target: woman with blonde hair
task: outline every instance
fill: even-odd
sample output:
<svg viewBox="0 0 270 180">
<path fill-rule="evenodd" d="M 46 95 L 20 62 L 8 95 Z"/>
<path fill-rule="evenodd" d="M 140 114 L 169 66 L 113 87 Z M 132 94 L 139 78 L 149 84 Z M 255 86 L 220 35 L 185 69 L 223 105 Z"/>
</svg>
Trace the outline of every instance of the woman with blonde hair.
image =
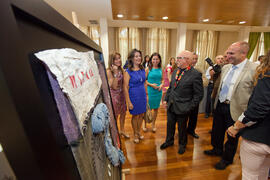
<svg viewBox="0 0 270 180">
<path fill-rule="evenodd" d="M 125 133 L 124 127 L 125 123 L 126 109 L 127 111 L 123 87 L 124 82 L 123 77 L 123 72 L 121 58 L 121 54 L 116 52 L 112 54 L 111 53 L 110 58 L 108 63 L 109 67 L 107 69 L 107 73 L 108 81 L 110 89 L 113 105 L 114 110 L 116 119 L 117 121 L 119 114 L 120 116 L 120 135 L 125 138 L 129 138 L 129 135 Z"/>
<path fill-rule="evenodd" d="M 242 166 L 242 180 L 264 180 L 268 179 L 268 175 L 270 164 L 270 50 L 266 57 L 262 59 L 261 64 L 257 67 L 257 71 L 255 75 L 255 87 L 249 100 L 247 109 L 238 119 L 234 124 L 234 125 L 228 128 L 228 134 L 233 137 L 236 137 L 238 133 L 242 136 L 242 140 L 240 148 L 240 155 Z"/>
<path fill-rule="evenodd" d="M 134 133 L 134 142 L 137 143 L 145 137 L 140 134 L 140 132 L 143 120 L 144 113 L 146 112 L 146 107 L 147 99 L 146 94 L 145 71 L 142 65 L 142 52 L 136 49 L 133 49 L 130 53 L 128 59 L 128 68 L 124 74 L 124 89 L 126 100 L 129 110 L 129 111 L 132 116 L 131 122 Z"/>
</svg>

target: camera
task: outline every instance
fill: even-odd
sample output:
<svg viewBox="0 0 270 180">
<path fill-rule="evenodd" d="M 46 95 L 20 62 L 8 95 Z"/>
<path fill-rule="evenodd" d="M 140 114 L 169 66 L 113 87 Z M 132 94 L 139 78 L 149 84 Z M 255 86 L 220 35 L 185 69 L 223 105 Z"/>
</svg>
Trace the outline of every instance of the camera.
<svg viewBox="0 0 270 180">
<path fill-rule="evenodd" d="M 210 65 L 208 66 L 212 66 L 213 71 L 214 69 L 215 74 L 217 74 L 221 72 L 221 66 L 217 64 L 215 66 L 214 64 L 210 58 L 208 57 L 204 60 Z"/>
</svg>

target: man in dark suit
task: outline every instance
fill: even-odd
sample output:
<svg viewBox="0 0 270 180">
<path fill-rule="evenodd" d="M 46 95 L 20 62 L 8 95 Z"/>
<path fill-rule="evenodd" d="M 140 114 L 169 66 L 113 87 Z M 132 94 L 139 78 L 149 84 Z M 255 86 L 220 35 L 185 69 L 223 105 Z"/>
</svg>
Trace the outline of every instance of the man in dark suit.
<svg viewBox="0 0 270 180">
<path fill-rule="evenodd" d="M 203 89 L 202 74 L 195 69 L 190 65 L 193 55 L 190 51 L 183 51 L 176 57 L 176 63 L 178 68 L 173 72 L 171 82 L 165 98 L 164 104 L 167 105 L 167 134 L 166 141 L 160 147 L 160 149 L 164 149 L 174 144 L 174 138 L 176 121 L 178 124 L 178 139 L 179 145 L 178 154 L 184 154 L 187 142 L 187 131 L 186 126 L 189 113 L 196 107 L 197 107 L 203 96 Z"/>
<path fill-rule="evenodd" d="M 194 138 L 198 139 L 199 137 L 199 135 L 195 133 L 195 131 L 197 123 L 198 115 L 199 105 L 198 103 L 197 107 L 196 107 L 191 111 L 190 112 L 190 113 L 188 117 L 187 133 L 194 137 Z M 192 60 L 190 65 L 200 72 L 200 70 L 195 68 L 195 66 L 197 63 L 198 59 L 198 55 L 195 53 L 193 53 L 193 55 Z"/>
<path fill-rule="evenodd" d="M 249 98 L 251 94 L 254 87 L 254 76 L 256 68 L 256 64 L 250 62 L 247 58 L 247 54 L 249 50 L 249 44 L 246 42 L 236 42 L 229 47 L 227 51 L 227 58 L 230 64 L 223 66 L 221 74 L 221 78 L 217 92 L 217 96 L 215 100 L 214 109 L 215 107 L 211 138 L 211 142 L 213 149 L 204 151 L 205 155 L 216 156 L 222 156 L 221 160 L 215 165 L 215 169 L 221 170 L 225 169 L 228 165 L 232 164 L 234 156 L 237 150 L 238 142 L 239 137 L 234 138 L 227 134 L 227 140 L 223 151 L 224 141 L 224 136 L 227 128 L 234 124 L 234 123 L 242 113 L 246 110 Z"/>
</svg>

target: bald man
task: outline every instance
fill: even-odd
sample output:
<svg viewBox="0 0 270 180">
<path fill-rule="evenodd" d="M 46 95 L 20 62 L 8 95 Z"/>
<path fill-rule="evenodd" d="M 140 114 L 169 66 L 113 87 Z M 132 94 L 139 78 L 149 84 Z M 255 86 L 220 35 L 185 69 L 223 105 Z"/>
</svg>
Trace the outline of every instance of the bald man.
<svg viewBox="0 0 270 180">
<path fill-rule="evenodd" d="M 203 97 L 203 89 L 202 74 L 195 69 L 190 65 L 193 57 L 192 53 L 188 51 L 183 51 L 176 57 L 176 64 L 178 68 L 173 72 L 171 81 L 170 86 L 165 97 L 164 105 L 167 105 L 167 133 L 166 140 L 160 147 L 160 149 L 164 149 L 174 144 L 175 125 L 178 123 L 178 141 L 179 145 L 178 152 L 180 154 L 184 154 L 187 142 L 187 128 L 186 130 L 188 116 L 191 111 L 196 108 Z"/>
<path fill-rule="evenodd" d="M 212 131 L 211 136 L 211 142 L 213 149 L 204 151 L 205 154 L 213 156 L 222 156 L 221 160 L 215 165 L 215 169 L 221 170 L 225 169 L 228 165 L 232 164 L 237 149 L 239 136 L 235 137 L 230 136 L 227 132 L 227 142 L 226 140 L 224 151 L 223 150 L 224 139 L 225 133 L 227 128 L 233 125 L 236 120 L 238 120 L 239 116 L 246 110 L 249 98 L 251 94 L 254 87 L 254 76 L 256 68 L 256 64 L 251 62 L 247 60 L 247 54 L 249 50 L 249 46 L 247 42 L 237 42 L 228 47 L 227 54 L 227 58 L 226 60 L 230 63 L 222 67 L 221 78 L 216 97 L 214 107 L 215 108 L 214 115 Z"/>
</svg>

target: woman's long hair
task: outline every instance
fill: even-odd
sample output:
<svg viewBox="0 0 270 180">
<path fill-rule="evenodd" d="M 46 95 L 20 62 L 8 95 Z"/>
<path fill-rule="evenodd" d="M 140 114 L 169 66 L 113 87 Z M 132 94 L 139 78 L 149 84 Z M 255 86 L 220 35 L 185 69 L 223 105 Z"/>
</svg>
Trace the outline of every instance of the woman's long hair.
<svg viewBox="0 0 270 180">
<path fill-rule="evenodd" d="M 172 65 L 172 60 L 173 58 L 175 62 L 175 57 L 174 59 L 174 57 L 171 57 L 169 61 L 169 63 L 172 67 L 172 69 L 171 74 L 177 67 L 176 63 L 173 64 L 175 65 Z"/>
<path fill-rule="evenodd" d="M 151 57 L 148 56 L 150 55 L 146 55 L 145 57 L 144 55 L 144 60 L 142 64 L 145 69 L 146 67 L 145 68 L 146 63 L 146 59 Z M 149 66 L 149 63 L 150 59 L 149 59 L 148 64 Z"/>
<path fill-rule="evenodd" d="M 152 71 L 153 65 L 152 60 L 154 56 L 157 56 L 159 58 L 160 62 L 159 61 L 158 67 L 161 68 L 161 66 L 162 62 L 161 57 L 159 53 L 156 52 L 152 54 L 149 61 L 149 66 L 148 66 L 150 71 L 151 69 Z"/>
<path fill-rule="evenodd" d="M 256 69 L 255 80 L 254 85 L 258 84 L 257 83 L 259 78 L 262 79 L 260 78 L 266 77 L 270 77 L 270 75 L 266 75 L 265 72 L 266 74 L 269 70 L 270 72 L 270 49 L 265 57 L 263 57 L 263 58 L 260 63 L 260 64 Z"/>
<path fill-rule="evenodd" d="M 113 75 L 113 71 L 111 71 L 111 68 L 114 63 L 114 61 L 116 58 L 116 56 L 120 56 L 121 59 L 121 54 L 117 52 L 113 52 L 115 53 L 111 53 L 109 57 L 108 66 L 107 70 L 110 70 L 112 73 Z M 120 70 L 121 70 L 122 74 L 123 72 L 122 63 L 121 61 L 121 66 L 117 68 Z"/>
<path fill-rule="evenodd" d="M 128 68 L 131 72 L 133 70 L 131 69 L 135 66 L 134 65 L 132 60 L 134 59 L 136 51 L 137 52 L 140 54 L 142 60 L 142 55 L 141 51 L 137 49 L 133 49 L 129 54 L 128 59 Z M 141 63 L 139 66 L 140 69 L 144 69 L 144 68 Z"/>
</svg>

